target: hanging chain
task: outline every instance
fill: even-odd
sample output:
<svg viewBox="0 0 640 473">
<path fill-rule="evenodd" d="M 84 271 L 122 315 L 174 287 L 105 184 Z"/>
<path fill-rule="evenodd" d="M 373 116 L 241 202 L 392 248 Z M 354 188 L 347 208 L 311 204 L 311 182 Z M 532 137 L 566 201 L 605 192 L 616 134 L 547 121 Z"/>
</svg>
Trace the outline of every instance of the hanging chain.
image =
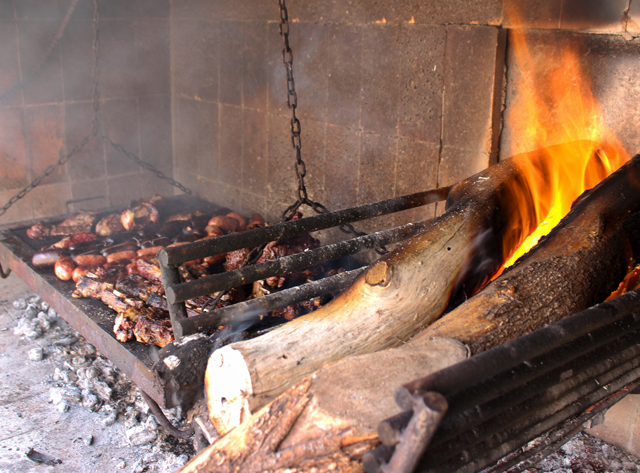
<svg viewBox="0 0 640 473">
<path fill-rule="evenodd" d="M 0 217 L 6 213 L 11 206 L 24 197 L 57 169 L 65 164 L 73 156 L 82 150 L 87 143 L 99 135 L 99 122 L 98 117 L 100 101 L 99 92 L 99 25 L 100 17 L 99 8 L 101 0 L 93 0 L 94 5 L 92 55 L 92 82 L 93 86 L 92 97 L 92 104 L 93 116 L 91 122 L 91 132 L 83 138 L 70 150 L 59 158 L 56 163 L 47 167 L 42 174 L 14 196 L 0 209 Z M 103 141 L 109 143 L 118 151 L 142 167 L 154 173 L 159 178 L 166 180 L 172 185 L 178 188 L 187 194 L 192 195 L 192 191 L 146 162 L 126 150 L 122 145 L 114 143 L 108 136 L 102 136 Z M 69 8 L 58 33 L 50 45 L 45 56 L 47 60 L 59 42 L 60 38 L 64 32 L 78 0 L 74 0 L 73 4 Z M 24 81 L 0 97 L 0 102 L 15 94 L 15 89 L 19 90 L 25 83 Z M 33 73 L 28 77 L 31 79 L 38 75 Z"/>
<path fill-rule="evenodd" d="M 111 145 L 115 149 L 133 161 L 140 166 L 152 172 L 159 178 L 165 180 L 182 191 L 186 194 L 191 195 L 193 194 L 192 190 L 186 187 L 177 181 L 176 181 L 159 170 L 149 163 L 146 162 L 139 158 L 134 154 L 128 151 L 120 144 L 115 143 L 107 136 L 102 136 L 103 141 Z"/>
<path fill-rule="evenodd" d="M 93 109 L 92 128 L 91 133 L 82 138 L 71 150 L 61 156 L 56 163 L 47 167 L 40 176 L 36 178 L 28 185 L 11 198 L 0 210 L 0 216 L 4 215 L 11 206 L 40 184 L 43 180 L 65 164 L 74 155 L 84 148 L 87 143 L 97 136 L 98 130 L 98 107 L 99 103 L 98 86 L 99 35 L 99 8 L 100 0 L 94 0 L 94 7 L 93 26 L 94 34 L 92 50 L 93 64 L 92 71 L 93 93 Z M 72 11 L 70 8 L 65 19 L 64 26 L 58 30 L 63 33 Z M 53 45 L 54 49 L 58 42 L 59 38 L 57 38 Z"/>
<path fill-rule="evenodd" d="M 297 97 L 293 75 L 293 54 L 289 42 L 289 29 L 288 12 L 286 7 L 285 0 L 278 0 L 279 4 L 280 18 L 279 30 L 283 40 L 282 60 L 286 71 L 287 104 L 293 115 L 290 122 L 291 130 L 291 140 L 295 153 L 295 169 L 298 182 L 298 200 L 286 209 L 282 215 L 283 221 L 291 220 L 302 204 L 309 205 L 317 214 L 330 212 L 325 206 L 309 199 L 304 180 L 306 173 L 306 165 L 302 159 L 301 148 L 301 127 L 300 122 L 296 115 Z M 351 224 L 344 224 L 339 227 L 342 232 L 359 236 L 363 236 L 367 233 L 357 231 Z M 375 249 L 380 255 L 388 252 L 383 246 Z"/>
</svg>

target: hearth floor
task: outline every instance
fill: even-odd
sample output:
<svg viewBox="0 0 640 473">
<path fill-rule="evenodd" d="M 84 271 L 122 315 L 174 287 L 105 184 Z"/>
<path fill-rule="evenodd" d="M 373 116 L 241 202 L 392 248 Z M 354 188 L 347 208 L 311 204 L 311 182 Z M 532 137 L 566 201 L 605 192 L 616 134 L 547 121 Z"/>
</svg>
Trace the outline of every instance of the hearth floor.
<svg viewBox="0 0 640 473">
<path fill-rule="evenodd" d="M 75 473 L 128 472 L 171 472 L 179 468 L 187 458 L 159 452 L 153 445 L 135 446 L 127 439 L 125 422 L 117 421 L 111 425 L 104 425 L 104 415 L 76 405 L 62 413 L 51 401 L 51 380 L 58 363 L 46 355 L 41 361 L 30 361 L 29 352 L 35 348 L 50 346 L 51 340 L 46 333 L 42 337 L 31 340 L 13 333 L 20 317 L 20 311 L 14 308 L 13 301 L 34 295 L 30 288 L 14 275 L 0 281 L 0 420 L 0 473 L 55 472 Z M 528 471 L 535 472 L 640 471 L 640 460 L 616 447 L 586 434 L 580 434 L 577 438 Z M 606 440 L 606 432 L 619 432 L 621 428 L 609 414 L 603 425 L 591 432 Z M 55 465 L 38 464 L 26 457 L 30 448 L 62 463 Z M 640 394 L 626 397 L 622 402 L 640 405 Z M 631 408 L 620 403 L 611 410 L 623 408 L 625 413 Z M 68 327 L 64 321 L 58 318 L 57 325 Z M 612 438 L 613 443 L 625 447 Z"/>
</svg>

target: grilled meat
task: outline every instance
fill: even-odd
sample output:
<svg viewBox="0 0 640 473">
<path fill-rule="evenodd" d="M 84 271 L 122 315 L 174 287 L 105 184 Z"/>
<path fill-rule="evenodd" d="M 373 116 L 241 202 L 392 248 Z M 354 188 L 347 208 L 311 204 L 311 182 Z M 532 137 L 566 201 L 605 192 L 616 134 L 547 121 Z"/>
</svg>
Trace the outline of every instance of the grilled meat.
<svg viewBox="0 0 640 473">
<path fill-rule="evenodd" d="M 78 233 L 90 233 L 95 222 L 96 214 L 92 212 L 82 211 L 66 219 L 58 225 L 50 225 L 42 222 L 35 224 L 27 230 L 27 237 L 40 239 L 51 236 L 63 236 L 72 235 Z"/>
<path fill-rule="evenodd" d="M 114 332 L 118 340 L 122 342 L 129 341 L 135 337 L 138 342 L 163 347 L 174 340 L 173 332 L 170 321 L 167 319 L 168 314 L 148 307 L 139 308 L 133 307 L 129 307 L 117 316 L 114 325 Z"/>
<path fill-rule="evenodd" d="M 114 213 L 103 218 L 97 223 L 95 231 L 97 235 L 104 236 L 108 236 L 125 230 L 121 220 L 121 214 L 117 213 Z"/>
<path fill-rule="evenodd" d="M 253 248 L 244 248 L 229 252 L 226 255 L 224 265 L 225 271 L 230 271 L 241 268 L 246 259 Z"/>
<path fill-rule="evenodd" d="M 118 279 L 115 286 L 116 290 L 130 297 L 135 297 L 147 302 L 151 294 L 164 294 L 163 285 L 156 281 L 148 281 L 138 274 L 132 274 Z M 165 302 L 165 308 L 166 306 L 166 300 Z"/>
</svg>

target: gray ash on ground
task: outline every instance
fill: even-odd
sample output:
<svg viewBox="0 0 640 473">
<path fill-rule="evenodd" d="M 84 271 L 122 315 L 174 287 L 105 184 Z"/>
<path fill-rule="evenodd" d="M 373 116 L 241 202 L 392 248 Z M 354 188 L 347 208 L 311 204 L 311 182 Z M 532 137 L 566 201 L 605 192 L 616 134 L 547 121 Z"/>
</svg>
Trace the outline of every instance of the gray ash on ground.
<svg viewBox="0 0 640 473">
<path fill-rule="evenodd" d="M 44 301 L 37 295 L 15 300 L 13 306 L 18 317 L 17 324 L 14 329 L 14 334 L 32 342 L 36 346 L 27 353 L 32 362 L 47 360 L 54 366 L 53 372 L 46 381 L 49 386 L 50 401 L 58 411 L 65 412 L 71 409 L 87 409 L 98 415 L 98 422 L 106 427 L 118 422 L 123 422 L 128 443 L 133 446 L 148 449 L 149 453 L 139 460 L 132 472 L 173 471 L 183 465 L 195 454 L 193 443 L 189 440 L 177 439 L 165 433 L 158 423 L 135 385 L 78 333 L 74 330 Z M 184 429 L 185 425 L 180 408 L 162 410 L 177 429 Z M 87 445 L 92 443 L 91 434 L 78 438 Z"/>
<path fill-rule="evenodd" d="M 517 465 L 507 473 L 514 473 L 518 472 L 527 473 L 538 473 L 542 472 L 557 473 L 586 473 L 590 472 L 599 473 L 640 472 L 640 460 L 634 456 L 626 453 L 622 450 L 584 432 L 580 432 L 556 451 L 535 465 Z"/>
</svg>

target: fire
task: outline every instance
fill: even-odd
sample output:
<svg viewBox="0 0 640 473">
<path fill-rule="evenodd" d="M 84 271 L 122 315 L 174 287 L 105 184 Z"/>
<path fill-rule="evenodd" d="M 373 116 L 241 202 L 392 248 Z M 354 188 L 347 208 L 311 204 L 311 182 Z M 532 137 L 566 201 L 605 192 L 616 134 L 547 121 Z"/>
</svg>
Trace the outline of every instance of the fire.
<svg viewBox="0 0 640 473">
<path fill-rule="evenodd" d="M 557 52 L 551 43 L 535 56 L 528 47 L 527 33 L 522 30 L 512 30 L 509 39 L 522 77 L 517 87 L 513 102 L 509 104 L 509 125 L 522 148 L 527 151 L 540 150 L 547 155 L 544 166 L 536 165 L 526 158 L 518 165 L 526 182 L 509 191 L 517 198 L 520 209 L 518 221 L 504 240 L 504 254 L 509 256 L 500 273 L 535 245 L 541 237 L 550 232 L 570 210 L 573 202 L 585 191 L 593 187 L 627 161 L 629 155 L 610 129 L 605 124 L 601 110 L 591 91 L 590 81 L 581 69 L 578 53 L 567 48 Z"/>
</svg>

